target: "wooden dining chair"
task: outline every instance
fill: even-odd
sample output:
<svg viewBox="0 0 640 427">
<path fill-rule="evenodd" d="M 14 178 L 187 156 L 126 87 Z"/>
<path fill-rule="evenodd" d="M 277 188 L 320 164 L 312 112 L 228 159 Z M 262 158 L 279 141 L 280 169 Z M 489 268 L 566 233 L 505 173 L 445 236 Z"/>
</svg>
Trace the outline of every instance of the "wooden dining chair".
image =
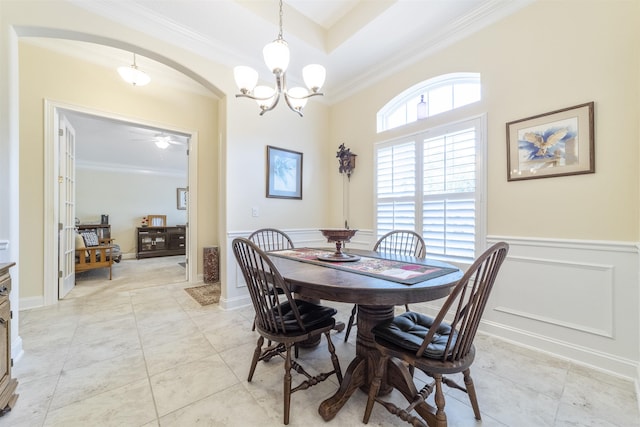
<svg viewBox="0 0 640 427">
<path fill-rule="evenodd" d="M 255 243 L 260 249 L 267 252 L 271 251 L 289 249 L 294 248 L 293 242 L 285 232 L 274 228 L 264 228 L 254 231 L 249 235 L 248 239 Z M 255 330 L 255 320 L 251 330 Z M 296 358 L 298 355 L 298 349 L 296 346 Z"/>
<path fill-rule="evenodd" d="M 288 249 L 293 249 L 294 245 L 290 237 L 283 231 L 273 228 L 264 228 L 254 231 L 249 235 L 248 239 L 255 243 L 261 249 L 267 252 L 272 251 Z M 338 333 L 345 329 L 345 324 L 342 322 L 337 322 L 334 329 Z M 298 345 L 295 348 L 295 356 L 298 357 Z M 252 328 L 252 330 L 255 330 L 255 322 Z"/>
<path fill-rule="evenodd" d="M 270 251 L 288 249 L 294 248 L 293 242 L 287 234 L 280 230 L 272 228 L 264 228 L 255 231 L 250 234 L 248 238 L 264 251 Z"/>
<path fill-rule="evenodd" d="M 289 423 L 291 394 L 297 391 L 306 389 L 323 381 L 335 374 L 339 383 L 342 383 L 342 372 L 329 334 L 335 324 L 336 309 L 293 298 L 294 297 L 288 286 L 275 266 L 266 254 L 253 242 L 244 238 L 235 238 L 232 243 L 233 251 L 245 279 L 256 315 L 255 322 L 259 336 L 248 375 L 248 381 L 251 382 L 258 362 L 278 356 L 284 358 L 284 425 Z M 321 339 L 322 333 L 326 337 L 331 360 L 333 367 L 332 371 L 312 376 L 296 361 L 292 360 L 291 348 L 302 341 Z M 307 378 L 292 389 L 292 369 Z M 265 338 L 269 342 L 263 350 Z M 281 288 L 282 294 L 276 291 Z"/>
<path fill-rule="evenodd" d="M 375 347 L 381 354 L 370 389 L 363 422 L 368 423 L 375 402 L 382 404 L 389 412 L 416 426 L 446 427 L 445 398 L 442 388 L 443 384 L 467 392 L 476 420 L 482 420 L 474 385 L 470 373 L 470 368 L 475 356 L 474 338 L 496 277 L 509 249 L 508 243 L 498 242 L 477 258 L 453 289 L 435 318 L 413 312 L 407 312 L 375 326 L 372 330 L 375 340 Z M 396 358 L 409 366 L 409 370 L 418 368 L 434 380 L 418 392 L 413 382 L 413 376 L 407 373 L 403 379 L 407 384 L 406 388 L 400 381 L 401 374 L 387 375 L 385 371 L 389 366 L 390 358 Z M 405 409 L 398 408 L 395 404 L 381 399 L 377 395 L 383 377 L 387 377 L 389 384 L 400 391 L 411 404 Z M 443 375 L 463 373 L 464 387 Z M 435 388 L 435 408 L 424 402 Z M 397 372 L 404 372 L 397 363 Z M 419 416 L 411 415 L 414 409 Z M 445 322 L 445 317 L 451 318 L 450 322 Z"/>
<path fill-rule="evenodd" d="M 395 230 L 385 234 L 378 240 L 374 246 L 373 251 L 380 252 L 390 253 L 398 255 L 411 256 L 421 258 L 426 257 L 426 245 L 423 238 L 415 232 L 410 230 Z M 354 304 L 347 325 L 344 341 L 347 342 L 352 326 L 356 324 L 357 304 Z M 405 306 L 406 311 L 410 311 L 408 305 Z"/>
</svg>

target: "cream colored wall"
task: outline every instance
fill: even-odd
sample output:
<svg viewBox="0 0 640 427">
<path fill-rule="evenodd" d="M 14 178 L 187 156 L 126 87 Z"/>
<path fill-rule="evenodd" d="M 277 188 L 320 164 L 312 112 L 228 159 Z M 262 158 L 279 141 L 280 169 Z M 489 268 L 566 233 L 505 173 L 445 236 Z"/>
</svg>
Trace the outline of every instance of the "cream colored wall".
<svg viewBox="0 0 640 427">
<path fill-rule="evenodd" d="M 95 110 L 115 113 L 132 119 L 166 125 L 172 128 L 186 129 L 198 132 L 198 163 L 202 173 L 198 180 L 200 200 L 198 215 L 206 218 L 199 226 L 197 232 L 199 254 L 203 245 L 217 243 L 218 231 L 216 227 L 217 205 L 217 177 L 213 165 L 217 165 L 217 99 L 167 87 L 148 87 L 138 88 L 124 84 L 114 70 L 101 67 L 21 42 L 20 47 L 20 192 L 22 196 L 20 202 L 21 220 L 20 231 L 21 239 L 20 258 L 29 261 L 19 264 L 22 281 L 20 289 L 20 298 L 42 296 L 43 258 L 43 241 L 39 239 L 29 239 L 25 236 L 43 235 L 44 186 L 43 163 L 43 103 L 45 99 Z M 195 255 L 201 272 L 202 256 Z M 113 193 L 113 204 L 121 200 Z M 172 183 L 171 193 L 175 199 L 175 188 Z"/>
<path fill-rule="evenodd" d="M 471 114 L 485 110 L 488 116 L 488 234 L 598 240 L 637 241 L 639 237 L 638 158 L 638 136 L 639 92 L 638 65 L 640 32 L 638 1 L 611 2 L 582 2 L 577 9 L 575 2 L 537 2 L 517 13 L 415 65 L 408 67 L 370 88 L 339 103 L 331 108 L 331 140 L 343 140 L 358 156 L 358 163 L 351 182 L 351 205 L 352 223 L 357 227 L 373 227 L 372 202 L 373 181 L 372 158 L 374 144 L 408 130 L 376 134 L 375 113 L 393 96 L 420 81 L 446 73 L 466 71 L 482 73 L 483 103 L 466 110 Z M 505 126 L 507 122 L 579 104 L 595 100 L 595 174 L 514 182 L 507 182 Z M 333 217 L 340 216 L 339 210 L 334 210 Z"/>
<path fill-rule="evenodd" d="M 76 217 L 80 219 L 81 223 L 99 223 L 102 213 L 109 215 L 109 223 L 111 227 L 111 236 L 120 247 L 123 254 L 135 257 L 137 250 L 137 237 L 136 230 L 141 224 L 141 218 L 149 214 L 167 215 L 167 225 L 187 224 L 187 210 L 178 210 L 176 189 L 186 187 L 186 177 L 179 177 L 168 175 L 141 173 L 134 171 L 107 171 L 83 168 L 77 167 L 76 172 Z"/>
</svg>

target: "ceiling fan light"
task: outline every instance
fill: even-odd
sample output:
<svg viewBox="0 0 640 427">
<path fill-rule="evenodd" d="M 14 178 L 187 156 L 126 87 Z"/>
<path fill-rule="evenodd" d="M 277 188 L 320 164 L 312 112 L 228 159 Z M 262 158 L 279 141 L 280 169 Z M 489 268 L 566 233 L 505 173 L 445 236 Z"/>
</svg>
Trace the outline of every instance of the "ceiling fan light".
<svg viewBox="0 0 640 427">
<path fill-rule="evenodd" d="M 324 83 L 326 76 L 326 72 L 325 68 L 321 65 L 317 64 L 311 64 L 303 67 L 303 78 L 305 83 L 309 89 L 313 92 L 318 92 Z"/>
<path fill-rule="evenodd" d="M 264 47 L 263 52 L 264 59 L 267 66 L 274 74 L 283 74 L 286 70 L 289 64 L 290 57 L 290 53 L 287 42 L 283 39 L 279 38 L 268 44 Z"/>
<path fill-rule="evenodd" d="M 307 102 L 308 90 L 302 87 L 295 87 L 290 89 L 289 89 L 287 93 L 289 102 L 294 109 L 298 110 L 302 110 L 305 106 Z"/>
<path fill-rule="evenodd" d="M 160 148 L 164 150 L 169 146 L 169 144 L 166 139 L 162 138 L 158 138 L 160 139 L 156 139 L 156 147 Z"/>
<path fill-rule="evenodd" d="M 247 66 L 235 66 L 234 69 L 234 77 L 236 84 L 242 93 L 250 93 L 256 87 L 258 79 L 258 72 L 252 68 Z"/>
</svg>

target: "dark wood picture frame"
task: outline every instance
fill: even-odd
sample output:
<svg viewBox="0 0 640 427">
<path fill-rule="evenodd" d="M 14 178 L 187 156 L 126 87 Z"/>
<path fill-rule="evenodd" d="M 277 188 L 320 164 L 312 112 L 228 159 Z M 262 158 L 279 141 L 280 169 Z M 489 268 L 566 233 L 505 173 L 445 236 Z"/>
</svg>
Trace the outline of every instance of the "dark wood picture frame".
<svg viewBox="0 0 640 427">
<path fill-rule="evenodd" d="M 267 165 L 266 188 L 266 198 L 302 199 L 302 193 L 303 153 L 267 145 Z"/>
<path fill-rule="evenodd" d="M 594 110 L 594 102 L 582 104 L 506 123 L 507 149 L 507 181 L 521 180 L 595 173 Z"/>
</svg>

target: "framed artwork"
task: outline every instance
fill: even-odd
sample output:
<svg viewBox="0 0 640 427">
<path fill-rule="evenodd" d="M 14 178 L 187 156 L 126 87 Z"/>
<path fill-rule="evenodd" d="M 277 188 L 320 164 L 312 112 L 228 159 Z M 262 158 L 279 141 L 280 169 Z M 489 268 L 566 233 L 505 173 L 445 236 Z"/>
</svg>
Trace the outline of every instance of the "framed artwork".
<svg viewBox="0 0 640 427">
<path fill-rule="evenodd" d="M 302 175 L 303 155 L 302 153 L 271 146 L 267 146 L 267 175 L 266 198 L 273 198 L 302 199 Z"/>
<path fill-rule="evenodd" d="M 186 210 L 187 206 L 187 189 L 185 188 L 177 188 L 177 209 L 180 210 Z"/>
<path fill-rule="evenodd" d="M 506 124 L 507 142 L 507 157 L 508 181 L 562 176 L 591 173 L 595 173 L 594 134 L 594 102 L 587 103 L 511 122 Z"/>
</svg>

